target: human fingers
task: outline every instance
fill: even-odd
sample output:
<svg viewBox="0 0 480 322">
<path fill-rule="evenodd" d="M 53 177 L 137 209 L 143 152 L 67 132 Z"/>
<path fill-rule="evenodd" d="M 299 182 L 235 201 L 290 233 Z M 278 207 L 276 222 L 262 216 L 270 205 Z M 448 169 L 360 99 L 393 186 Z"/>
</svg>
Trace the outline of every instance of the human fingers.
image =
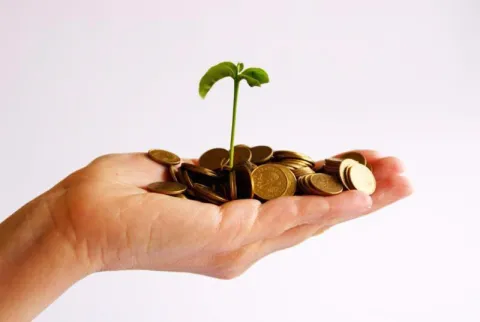
<svg viewBox="0 0 480 322">
<path fill-rule="evenodd" d="M 377 187 L 375 192 L 372 196 L 372 201 L 373 201 L 371 209 L 366 213 L 371 213 L 387 206 L 407 197 L 413 193 L 413 188 L 410 182 L 406 177 L 399 175 L 394 175 L 378 182 Z"/>
<path fill-rule="evenodd" d="M 371 207 L 372 199 L 361 191 L 349 191 L 332 197 L 308 196 L 282 197 L 268 202 L 262 205 L 251 200 L 241 200 L 228 203 L 220 207 L 222 220 L 219 230 L 219 236 L 223 242 L 223 251 L 233 250 L 254 242 L 275 237 L 294 227 L 307 224 L 333 225 L 362 215 Z"/>
<path fill-rule="evenodd" d="M 404 166 L 402 161 L 395 157 L 386 157 L 377 160 L 372 163 L 373 173 L 377 181 L 380 181 L 384 179 L 388 178 L 392 176 L 398 175 L 404 172 Z"/>
<path fill-rule="evenodd" d="M 375 192 L 372 196 L 372 207 L 364 214 L 366 215 L 370 214 L 398 201 L 407 197 L 413 193 L 413 187 L 407 178 L 398 174 L 404 170 L 400 163 L 396 163 L 395 159 L 388 158 L 388 160 L 380 159 L 382 164 L 379 164 L 376 176 L 382 178 L 382 180 L 377 181 L 377 187 Z M 320 235 L 331 226 L 324 226 L 317 231 L 314 235 Z"/>
<path fill-rule="evenodd" d="M 397 176 L 404 171 L 404 165 L 398 158 L 392 157 L 384 157 L 386 158 L 381 158 L 374 161 L 374 174 L 378 182 L 376 192 L 373 196 L 372 207 L 366 214 L 371 213 L 408 196 L 412 193 L 412 187 L 408 180 L 405 177 Z M 331 227 L 331 226 L 324 225 L 316 231 L 314 235 L 316 236 L 321 234 Z M 376 154 L 373 153 L 368 156 L 371 157 Z"/>
<path fill-rule="evenodd" d="M 298 245 L 313 235 L 322 225 L 315 225 L 305 224 L 289 229 L 282 234 L 273 238 L 259 241 L 229 252 L 221 253 L 208 259 L 204 266 L 207 267 L 207 275 L 213 276 L 218 278 L 229 279 L 239 276 L 243 273 L 255 263 L 261 259 L 272 253 Z"/>
<path fill-rule="evenodd" d="M 255 263 L 261 259 L 275 252 L 295 246 L 301 243 L 310 237 L 321 234 L 339 221 L 334 220 L 333 222 L 327 221 L 321 224 L 304 224 L 287 230 L 278 236 L 263 240 L 258 241 L 250 245 L 247 245 L 229 255 L 230 263 L 226 265 L 220 276 L 231 278 L 240 275 Z M 373 207 L 362 215 L 364 215 L 378 210 L 404 198 L 412 193 L 412 188 L 409 182 L 405 177 L 396 175 L 388 178 L 380 182 L 377 192 L 372 196 L 373 202 Z"/>
</svg>

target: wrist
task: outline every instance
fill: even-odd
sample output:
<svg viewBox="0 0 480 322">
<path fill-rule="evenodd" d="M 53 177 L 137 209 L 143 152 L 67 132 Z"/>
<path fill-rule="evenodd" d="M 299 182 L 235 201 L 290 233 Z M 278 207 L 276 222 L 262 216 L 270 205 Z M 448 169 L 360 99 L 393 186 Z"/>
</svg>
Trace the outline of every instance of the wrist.
<svg viewBox="0 0 480 322">
<path fill-rule="evenodd" d="M 32 319 L 66 290 L 76 282 L 85 277 L 93 271 L 87 260 L 83 259 L 77 254 L 76 247 L 65 235 L 56 223 L 55 218 L 57 209 L 56 205 L 62 198 L 62 191 L 50 191 L 27 204 L 6 220 L 0 224 L 0 321 L 11 320 L 20 321 Z"/>
</svg>

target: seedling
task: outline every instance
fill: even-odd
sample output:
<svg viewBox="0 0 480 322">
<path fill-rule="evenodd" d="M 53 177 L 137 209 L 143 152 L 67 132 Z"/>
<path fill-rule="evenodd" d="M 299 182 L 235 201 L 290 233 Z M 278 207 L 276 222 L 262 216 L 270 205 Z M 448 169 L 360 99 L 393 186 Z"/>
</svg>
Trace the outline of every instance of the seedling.
<svg viewBox="0 0 480 322">
<path fill-rule="evenodd" d="M 230 167 L 233 167 L 234 161 L 234 141 L 235 135 L 236 115 L 239 87 L 241 80 L 246 80 L 250 87 L 260 87 L 261 85 L 269 82 L 269 76 L 262 68 L 248 68 L 243 70 L 245 64 L 241 63 L 235 64 L 231 62 L 222 62 L 210 68 L 201 79 L 199 85 L 199 93 L 202 98 L 205 98 L 207 94 L 216 82 L 226 77 L 231 77 L 234 81 L 233 109 L 230 144 L 230 157 L 229 159 Z"/>
</svg>

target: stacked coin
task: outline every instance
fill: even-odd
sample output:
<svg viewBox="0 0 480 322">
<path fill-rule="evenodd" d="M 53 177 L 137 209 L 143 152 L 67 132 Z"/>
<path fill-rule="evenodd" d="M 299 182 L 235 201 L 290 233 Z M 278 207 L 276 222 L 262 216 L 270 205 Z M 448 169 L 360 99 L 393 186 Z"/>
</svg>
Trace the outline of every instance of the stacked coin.
<svg viewBox="0 0 480 322">
<path fill-rule="evenodd" d="M 306 155 L 298 152 L 281 150 L 275 152 L 269 146 L 261 146 L 249 147 L 245 145 L 238 145 L 234 147 L 233 167 L 230 167 L 230 154 L 228 150 L 221 148 L 215 148 L 207 151 L 200 156 L 198 164 L 182 163 L 178 156 L 168 151 L 155 149 L 148 152 L 148 156 L 154 161 L 168 168 L 171 181 L 161 181 L 152 183 L 146 187 L 149 191 L 181 198 L 197 200 L 214 204 L 220 205 L 232 200 L 243 199 L 257 199 L 263 202 L 284 196 L 303 195 L 309 195 L 330 196 L 338 194 L 345 190 L 359 190 L 372 195 L 376 187 L 376 182 L 372 172 L 372 167 L 361 153 L 355 152 L 350 152 L 338 157 L 327 158 L 324 162 L 315 163 L 313 159 Z"/>
</svg>

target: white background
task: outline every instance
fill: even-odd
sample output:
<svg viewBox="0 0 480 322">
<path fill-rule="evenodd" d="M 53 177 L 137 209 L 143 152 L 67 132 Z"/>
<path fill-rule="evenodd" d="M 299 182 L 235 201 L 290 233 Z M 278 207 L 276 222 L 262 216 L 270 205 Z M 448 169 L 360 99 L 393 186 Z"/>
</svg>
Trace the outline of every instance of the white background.
<svg viewBox="0 0 480 322">
<path fill-rule="evenodd" d="M 183 1 L 59 1 L 0 0 L 0 170 L 1 186 L 0 219 L 4 219 L 28 201 L 100 154 L 164 148 L 186 157 L 198 156 L 209 147 L 228 146 L 233 85 L 227 79 L 216 85 L 204 102 L 198 97 L 197 83 L 208 67 L 223 60 L 242 61 L 248 66 L 261 66 L 270 73 L 271 83 L 259 89 L 242 85 L 239 96 L 237 143 L 270 145 L 276 149 L 295 149 L 318 159 L 353 148 L 374 148 L 404 160 L 416 191 L 413 196 L 368 217 L 345 223 L 295 248 L 269 256 L 236 280 L 226 281 L 185 274 L 138 271 L 95 274 L 79 282 L 38 317 L 37 321 L 370 321 L 480 321 L 480 212 L 478 208 L 480 148 L 480 4 L 479 0 L 327 1 L 221 0 Z"/>
</svg>

